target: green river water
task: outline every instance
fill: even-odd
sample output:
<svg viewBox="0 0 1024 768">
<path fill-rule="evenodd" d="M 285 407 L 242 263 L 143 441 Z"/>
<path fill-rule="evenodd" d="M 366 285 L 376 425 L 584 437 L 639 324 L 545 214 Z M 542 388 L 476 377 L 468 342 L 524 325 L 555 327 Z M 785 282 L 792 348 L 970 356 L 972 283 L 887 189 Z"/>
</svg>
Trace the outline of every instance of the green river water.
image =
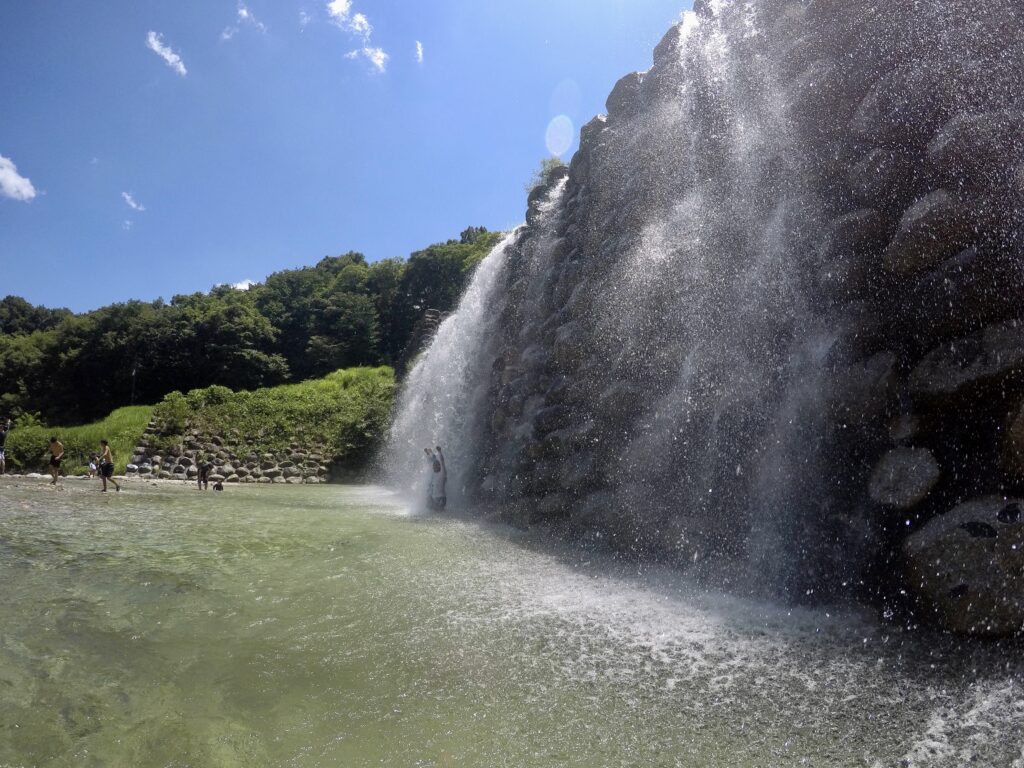
<svg viewBox="0 0 1024 768">
<path fill-rule="evenodd" d="M 951 638 L 903 633 L 866 615 L 789 610 L 701 592 L 671 572 L 637 569 L 537 542 L 509 529 L 446 518 L 413 516 L 385 490 L 363 487 L 232 487 L 223 493 L 202 493 L 182 485 L 130 483 L 122 493 L 99 494 L 94 483 L 67 480 L 60 491 L 40 480 L 0 479 L 0 766 L 744 766 L 990 766 L 1024 768 L 1024 662 L 1020 644 L 962 644 Z"/>
</svg>

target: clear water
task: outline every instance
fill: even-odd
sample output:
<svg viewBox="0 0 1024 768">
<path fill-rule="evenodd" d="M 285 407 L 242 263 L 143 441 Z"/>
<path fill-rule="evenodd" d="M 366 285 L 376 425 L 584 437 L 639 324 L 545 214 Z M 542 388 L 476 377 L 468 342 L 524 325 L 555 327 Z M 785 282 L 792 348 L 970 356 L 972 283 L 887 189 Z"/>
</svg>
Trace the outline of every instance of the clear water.
<svg viewBox="0 0 1024 768">
<path fill-rule="evenodd" d="M 649 569 L 639 574 L 609 561 L 545 547 L 511 530 L 450 519 L 411 516 L 396 498 L 376 488 L 248 487 L 203 494 L 181 486 L 133 484 L 124 493 L 101 495 L 92 484 L 68 481 L 60 492 L 39 481 L 0 480 L 0 766 L 1024 766 L 1024 656 L 1019 645 L 960 645 L 951 638 L 903 634 L 866 616 L 795 612 L 693 590 L 676 575 Z"/>
</svg>

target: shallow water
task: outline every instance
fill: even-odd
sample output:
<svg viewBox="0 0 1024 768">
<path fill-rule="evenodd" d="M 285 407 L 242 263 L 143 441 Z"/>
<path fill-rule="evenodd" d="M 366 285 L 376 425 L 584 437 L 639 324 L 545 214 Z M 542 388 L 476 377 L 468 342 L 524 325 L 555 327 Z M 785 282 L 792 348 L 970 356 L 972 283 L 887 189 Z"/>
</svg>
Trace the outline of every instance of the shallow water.
<svg viewBox="0 0 1024 768">
<path fill-rule="evenodd" d="M 0 766 L 1005 766 L 1024 768 L 1024 658 L 1020 644 L 961 645 L 951 638 L 903 634 L 866 616 L 791 611 L 697 591 L 671 572 L 624 572 L 612 563 L 538 545 L 517 532 L 453 520 L 410 516 L 396 499 L 378 488 L 232 487 L 222 494 L 135 483 L 122 494 L 99 494 L 90 483 L 68 481 L 59 492 L 38 481 L 0 480 Z"/>
</svg>

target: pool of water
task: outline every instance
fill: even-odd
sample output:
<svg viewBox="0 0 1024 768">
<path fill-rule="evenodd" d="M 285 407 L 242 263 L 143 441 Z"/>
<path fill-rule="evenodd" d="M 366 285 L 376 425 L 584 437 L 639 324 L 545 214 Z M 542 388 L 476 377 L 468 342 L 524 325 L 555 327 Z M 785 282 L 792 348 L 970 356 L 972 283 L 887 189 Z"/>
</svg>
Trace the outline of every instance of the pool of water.
<svg viewBox="0 0 1024 768">
<path fill-rule="evenodd" d="M 789 610 L 700 591 L 670 571 L 633 571 L 609 561 L 544 545 L 510 529 L 411 514 L 392 494 L 369 487 L 232 487 L 218 494 L 167 484 L 130 483 L 121 494 L 100 494 L 91 482 L 67 481 L 57 490 L 40 481 L 0 479 L 0 766 L 966 766 L 1024 767 L 1024 655 L 1020 644 L 964 644 L 950 637 L 902 633 L 865 615 Z"/>
</svg>

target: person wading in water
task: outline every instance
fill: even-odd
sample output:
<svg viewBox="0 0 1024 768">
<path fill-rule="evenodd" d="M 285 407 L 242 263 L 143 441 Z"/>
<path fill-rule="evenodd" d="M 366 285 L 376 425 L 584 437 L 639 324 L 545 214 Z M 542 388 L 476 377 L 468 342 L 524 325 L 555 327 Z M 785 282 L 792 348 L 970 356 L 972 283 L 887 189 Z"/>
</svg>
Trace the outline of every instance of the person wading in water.
<svg viewBox="0 0 1024 768">
<path fill-rule="evenodd" d="M 102 492 L 107 492 L 107 481 L 109 480 L 115 487 L 116 491 L 120 491 L 121 489 L 118 483 L 113 479 L 114 469 L 114 460 L 107 440 L 101 440 L 101 446 L 102 450 L 99 462 L 99 472 L 103 485 Z"/>
<path fill-rule="evenodd" d="M 6 470 L 5 461 L 5 449 L 6 439 L 11 427 L 11 422 L 9 418 L 6 422 L 0 423 L 0 475 L 4 475 Z"/>
<path fill-rule="evenodd" d="M 428 507 L 433 510 L 444 510 L 446 506 L 446 488 L 447 472 L 445 460 L 441 447 L 436 445 L 436 453 L 428 448 L 424 449 L 426 455 L 431 464 L 431 472 L 428 497 Z"/>
<path fill-rule="evenodd" d="M 54 435 L 50 441 L 48 450 L 49 450 L 51 457 L 49 461 L 49 470 L 52 476 L 51 485 L 56 485 L 60 472 L 61 462 L 64 455 L 64 446 Z"/>
</svg>

